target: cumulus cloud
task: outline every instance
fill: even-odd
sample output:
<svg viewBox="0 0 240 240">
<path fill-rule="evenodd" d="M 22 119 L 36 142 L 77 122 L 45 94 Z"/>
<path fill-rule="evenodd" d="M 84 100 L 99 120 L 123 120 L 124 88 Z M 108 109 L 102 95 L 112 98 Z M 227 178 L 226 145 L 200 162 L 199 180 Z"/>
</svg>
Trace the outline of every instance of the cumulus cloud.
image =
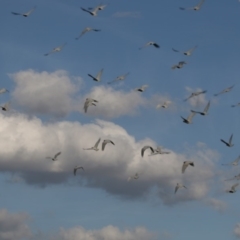
<svg viewBox="0 0 240 240">
<path fill-rule="evenodd" d="M 236 237 L 240 238 L 240 223 L 237 223 L 234 229 L 234 233 Z"/>
<path fill-rule="evenodd" d="M 1 147 L 0 152 L 0 156 L 1 172 L 9 172 L 15 176 L 18 176 L 26 182 L 33 185 L 46 186 L 49 184 L 66 183 L 71 179 L 71 183 L 83 185 L 89 187 L 100 188 L 112 194 L 124 197 L 131 198 L 142 197 L 149 193 L 153 188 L 157 188 L 159 198 L 166 204 L 172 204 L 180 202 L 201 199 L 206 196 L 211 187 L 212 179 L 215 174 L 215 169 L 214 164 L 218 158 L 218 154 L 206 146 L 200 146 L 196 145 L 191 151 L 188 149 L 185 154 L 172 151 L 166 148 L 172 153 L 162 156 L 158 155 L 149 157 L 147 150 L 144 157 L 141 157 L 141 148 L 146 145 L 150 145 L 155 148 L 158 145 L 152 140 L 147 138 L 137 141 L 125 129 L 114 123 L 100 120 L 84 125 L 78 122 L 61 121 L 52 123 L 44 123 L 38 118 L 30 118 L 23 114 L 16 113 L 8 115 L 0 114 L 1 133 L 0 143 Z M 83 148 L 88 148 L 94 145 L 98 138 L 105 139 L 111 139 L 116 145 L 107 145 L 104 151 L 92 151 L 83 150 Z M 181 172 L 182 163 L 187 160 L 195 161 L 195 167 L 189 167 L 183 175 Z M 173 194 L 175 186 L 179 181 L 188 187 L 188 191 L 180 191 L 175 195 Z M 78 172 L 76 177 L 73 176 L 73 167 L 80 164 L 85 168 L 85 172 Z M 45 157 L 53 155 L 60 151 L 62 152 L 57 161 L 51 161 Z M 139 179 L 134 181 L 128 182 L 128 177 L 133 175 L 137 172 L 141 173 Z"/>
<path fill-rule="evenodd" d="M 24 213 L 10 213 L 5 209 L 0 209 L 0 239 L 3 240 L 13 240 L 13 239 L 17 240 L 24 239 L 29 239 L 32 235 L 31 231 L 27 224 L 29 220 L 29 218 L 28 214 Z"/>
<path fill-rule="evenodd" d="M 127 11 L 125 12 L 117 12 L 113 14 L 113 17 L 120 18 L 140 18 L 141 16 L 141 12 L 135 11 L 136 12 Z"/>
</svg>

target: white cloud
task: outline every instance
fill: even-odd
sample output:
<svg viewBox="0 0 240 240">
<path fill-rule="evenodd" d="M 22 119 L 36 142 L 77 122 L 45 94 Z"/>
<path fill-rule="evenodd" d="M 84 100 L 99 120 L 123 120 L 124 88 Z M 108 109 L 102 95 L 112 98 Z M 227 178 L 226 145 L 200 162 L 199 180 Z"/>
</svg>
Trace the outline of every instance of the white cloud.
<svg viewBox="0 0 240 240">
<path fill-rule="evenodd" d="M 223 212 L 227 209 L 227 204 L 224 202 L 218 199 L 212 198 L 208 198 L 210 199 L 206 199 L 205 202 L 207 205 L 215 209 L 216 211 Z"/>
<path fill-rule="evenodd" d="M 136 11 L 134 12 L 128 11 L 130 12 L 117 12 L 113 14 L 113 17 L 120 18 L 140 18 L 141 16 L 141 12 Z"/>
<path fill-rule="evenodd" d="M 237 223 L 234 229 L 234 233 L 236 237 L 240 238 L 240 223 Z"/>
<path fill-rule="evenodd" d="M 29 239 L 32 235 L 30 230 L 27 224 L 25 223 L 29 220 L 29 216 L 25 213 L 10 213 L 5 209 L 1 209 L 0 212 L 0 239 L 3 240 L 11 240 L 15 239 L 16 240 L 25 239 Z"/>
</svg>

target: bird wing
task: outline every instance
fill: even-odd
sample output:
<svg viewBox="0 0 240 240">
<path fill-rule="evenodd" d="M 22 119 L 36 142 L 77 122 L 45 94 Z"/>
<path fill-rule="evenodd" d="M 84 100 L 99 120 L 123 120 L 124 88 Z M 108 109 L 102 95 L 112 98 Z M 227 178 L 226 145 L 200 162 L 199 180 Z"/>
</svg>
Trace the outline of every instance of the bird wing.
<svg viewBox="0 0 240 240">
<path fill-rule="evenodd" d="M 10 12 L 14 15 L 24 15 L 22 13 Z"/>
<path fill-rule="evenodd" d="M 54 158 L 57 158 L 61 153 L 62 152 L 57 152 L 59 153 L 55 154 Z"/>
<path fill-rule="evenodd" d="M 46 159 L 52 159 L 52 157 L 46 157 Z"/>
<path fill-rule="evenodd" d="M 233 136 L 233 133 L 230 137 L 229 141 L 229 145 L 231 145 Z"/>
<path fill-rule="evenodd" d="M 24 15 L 29 16 L 36 8 L 36 6 L 27 12 L 21 15 Z"/>
<path fill-rule="evenodd" d="M 74 175 L 76 175 L 77 170 L 76 166 L 73 171 Z"/>
<path fill-rule="evenodd" d="M 197 48 L 197 45 L 192 48 L 186 51 L 185 53 L 187 53 L 191 55 L 193 51 Z"/>
<path fill-rule="evenodd" d="M 240 184 L 238 183 L 234 184 L 231 188 L 231 190 L 235 190 L 235 188 Z"/>
<path fill-rule="evenodd" d="M 182 173 L 184 173 L 189 164 L 190 163 L 183 163 L 182 169 Z"/>
<path fill-rule="evenodd" d="M 89 28 L 85 28 L 81 33 L 79 37 L 79 38 L 85 34 L 86 32 L 91 31 L 87 29 Z"/>
<path fill-rule="evenodd" d="M 102 150 L 103 152 L 107 143 L 112 143 L 110 144 L 116 145 L 110 140 L 107 139 L 103 141 L 102 146 Z"/>
<path fill-rule="evenodd" d="M 95 143 L 94 147 L 96 147 L 97 148 L 101 140 L 101 139 L 100 137 L 96 143 Z"/>
<path fill-rule="evenodd" d="M 97 81 L 100 81 L 101 79 L 102 74 L 104 69 L 101 69 L 99 73 L 98 73 L 96 77 Z"/>
<path fill-rule="evenodd" d="M 192 112 L 188 117 L 187 120 L 190 122 L 194 116 L 195 116 L 196 112 Z"/>
<path fill-rule="evenodd" d="M 171 49 L 175 52 L 179 52 L 180 51 L 173 48 Z"/>
<path fill-rule="evenodd" d="M 144 146 L 141 150 L 141 156 L 143 157 L 145 150 L 149 148 L 151 149 L 152 153 L 154 153 L 154 151 L 152 147 L 150 146 Z"/>
<path fill-rule="evenodd" d="M 197 6 L 198 7 L 200 8 L 204 2 L 206 0 L 201 0 Z"/>
<path fill-rule="evenodd" d="M 208 112 L 210 105 L 210 100 L 204 109 L 204 111 L 202 112 L 207 113 Z"/>
<path fill-rule="evenodd" d="M 178 66 L 179 65 L 174 65 L 170 68 L 172 69 L 176 69 Z"/>
<path fill-rule="evenodd" d="M 84 104 L 84 110 L 86 114 L 89 104 L 89 100 L 86 100 Z"/>
<path fill-rule="evenodd" d="M 220 140 L 227 145 L 230 144 L 225 141 L 226 140 L 221 139 Z"/>
<path fill-rule="evenodd" d="M 91 14 L 92 16 L 92 12 L 88 10 L 81 7 L 82 10 Z"/>
<path fill-rule="evenodd" d="M 178 184 L 175 188 L 175 195 L 176 193 L 179 188 Z"/>
</svg>

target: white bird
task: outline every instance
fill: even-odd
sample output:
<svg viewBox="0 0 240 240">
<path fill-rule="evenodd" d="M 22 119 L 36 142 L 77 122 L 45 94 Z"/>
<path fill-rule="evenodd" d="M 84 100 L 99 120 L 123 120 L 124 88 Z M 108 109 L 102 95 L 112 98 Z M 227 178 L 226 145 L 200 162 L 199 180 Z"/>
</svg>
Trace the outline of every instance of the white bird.
<svg viewBox="0 0 240 240">
<path fill-rule="evenodd" d="M 175 188 L 175 195 L 176 193 L 177 192 L 179 188 L 183 188 L 188 189 L 182 184 L 177 183 L 176 187 Z"/>
<path fill-rule="evenodd" d="M 195 7 L 185 8 L 181 7 L 178 9 L 183 10 L 193 10 L 197 11 L 200 10 L 201 7 L 204 2 L 204 0 L 201 0 L 198 5 L 194 6 Z"/>
<path fill-rule="evenodd" d="M 173 70 L 177 68 L 179 69 L 183 68 L 184 64 L 188 64 L 184 61 L 180 61 L 178 64 L 174 65 L 171 67 Z"/>
<path fill-rule="evenodd" d="M 111 144 L 115 145 L 114 142 L 108 139 L 107 139 L 103 141 L 102 144 L 102 150 L 103 152 L 107 143 L 111 143 Z"/>
<path fill-rule="evenodd" d="M 238 165 L 240 160 L 240 156 L 237 156 L 239 157 L 232 162 L 227 164 L 221 164 L 224 165 L 230 165 L 237 166 Z"/>
<path fill-rule="evenodd" d="M 154 46 L 156 48 L 160 48 L 160 46 L 156 43 L 152 41 L 148 42 L 143 46 L 138 49 L 141 50 L 141 49 L 146 47 L 149 46 Z"/>
<path fill-rule="evenodd" d="M 0 94 L 7 92 L 8 92 L 10 91 L 5 88 L 1 88 L 0 90 Z"/>
<path fill-rule="evenodd" d="M 187 98 L 183 100 L 186 101 L 191 98 L 197 96 L 201 94 L 203 94 L 207 92 L 205 89 L 204 91 L 200 91 L 191 93 L 191 95 Z"/>
<path fill-rule="evenodd" d="M 231 193 L 235 193 L 236 191 L 236 187 L 240 184 L 238 183 L 237 183 L 233 185 L 230 190 L 227 190 L 227 192 Z"/>
<path fill-rule="evenodd" d="M 173 48 L 171 49 L 175 52 L 180 52 L 187 56 L 188 56 L 192 55 L 193 51 L 197 48 L 197 45 L 192 48 L 184 52 L 182 52 Z"/>
<path fill-rule="evenodd" d="M 231 91 L 234 86 L 235 85 L 233 85 L 229 87 L 216 94 L 213 95 L 216 96 L 217 96 L 221 94 L 226 93 L 230 91 Z"/>
<path fill-rule="evenodd" d="M 130 73 L 129 72 L 123 75 L 121 75 L 115 78 L 113 81 L 107 83 L 109 84 L 119 81 L 125 80 L 125 79 Z"/>
<path fill-rule="evenodd" d="M 56 161 L 58 156 L 62 153 L 60 152 L 57 153 L 53 156 L 55 157 L 46 157 L 46 159 L 51 159 L 52 161 Z"/>
<path fill-rule="evenodd" d="M 159 146 L 155 149 L 153 150 L 155 151 L 148 156 L 151 156 L 159 154 L 170 154 L 170 152 L 165 152 L 161 150 L 163 149 Z"/>
<path fill-rule="evenodd" d="M 83 150 L 93 150 L 98 151 L 98 149 L 99 151 L 98 146 L 101 140 L 101 139 L 100 137 L 93 147 L 89 148 L 85 148 L 87 149 L 83 148 Z"/>
<path fill-rule="evenodd" d="M 144 146 L 141 150 L 141 155 L 143 158 L 145 150 L 149 148 L 150 149 L 152 153 L 154 153 L 154 149 L 150 146 Z"/>
<path fill-rule="evenodd" d="M 86 9 L 81 7 L 82 10 L 86 12 L 87 12 L 93 16 L 97 16 L 97 12 L 100 10 L 102 10 L 108 5 L 99 5 L 94 8 L 90 8 Z"/>
<path fill-rule="evenodd" d="M 235 107 L 240 106 L 240 102 L 234 105 L 231 105 L 231 107 Z"/>
<path fill-rule="evenodd" d="M 89 106 L 96 106 L 95 102 L 96 104 L 98 101 L 94 99 L 90 98 L 87 98 L 85 101 L 84 105 L 84 109 L 85 113 L 86 113 Z"/>
<path fill-rule="evenodd" d="M 82 169 L 84 172 L 84 168 L 81 166 L 75 166 L 73 172 L 76 177 L 76 173 L 78 169 Z"/>
<path fill-rule="evenodd" d="M 191 110 L 191 112 L 196 113 L 197 113 L 204 116 L 207 115 L 210 105 L 210 100 L 204 109 L 203 112 L 202 112 Z"/>
<path fill-rule="evenodd" d="M 76 40 L 77 40 L 81 37 L 86 33 L 92 31 L 96 31 L 94 32 L 102 31 L 98 29 L 89 28 L 91 27 L 86 27 L 81 33 L 77 38 L 76 36 Z"/>
<path fill-rule="evenodd" d="M 3 111 L 8 111 L 10 107 L 10 102 L 5 103 L 3 106 L 0 106 Z"/>
<path fill-rule="evenodd" d="M 144 92 L 148 87 L 148 85 L 143 85 L 139 88 L 136 88 L 135 90 L 140 92 Z"/>
<path fill-rule="evenodd" d="M 134 176 L 130 176 L 128 179 L 128 181 L 135 180 L 137 180 L 139 178 L 139 174 L 137 172 Z"/>
<path fill-rule="evenodd" d="M 55 48 L 53 48 L 53 50 L 48 53 L 44 54 L 44 56 L 47 56 L 51 54 L 56 52 L 60 52 L 67 43 L 64 43 L 64 44 Z"/>
<path fill-rule="evenodd" d="M 26 17 L 28 17 L 36 8 L 36 6 L 32 8 L 32 9 L 25 13 L 24 13 L 10 12 L 14 15 L 20 15 Z"/>
<path fill-rule="evenodd" d="M 189 165 L 193 167 L 194 167 L 194 162 L 190 161 L 184 161 L 183 164 L 182 169 L 182 173 L 184 173 L 186 169 Z"/>
<path fill-rule="evenodd" d="M 156 107 L 157 109 L 162 108 L 168 108 L 168 107 L 171 102 L 172 101 L 166 101 L 162 104 L 158 104 Z"/>
<path fill-rule="evenodd" d="M 93 80 L 98 82 L 101 81 L 101 77 L 104 69 L 101 69 L 98 73 L 96 77 L 95 77 L 90 74 L 87 75 L 90 76 Z"/>
<path fill-rule="evenodd" d="M 182 118 L 184 123 L 189 124 L 193 123 L 192 122 L 192 119 L 195 115 L 196 113 L 195 112 L 191 112 L 189 116 L 186 118 L 188 119 L 186 119 L 181 116 L 181 118 Z"/>
<path fill-rule="evenodd" d="M 224 141 L 226 140 L 220 139 L 224 144 L 225 142 L 226 146 L 231 147 L 235 145 L 233 144 L 232 143 L 233 134 L 232 134 L 229 139 L 229 142 Z"/>
</svg>

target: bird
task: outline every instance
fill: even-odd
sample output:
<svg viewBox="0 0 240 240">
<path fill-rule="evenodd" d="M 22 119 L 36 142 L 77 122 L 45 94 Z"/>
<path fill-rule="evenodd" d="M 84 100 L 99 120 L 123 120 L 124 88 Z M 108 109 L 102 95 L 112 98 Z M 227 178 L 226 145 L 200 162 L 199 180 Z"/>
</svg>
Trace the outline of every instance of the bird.
<svg viewBox="0 0 240 240">
<path fill-rule="evenodd" d="M 5 103 L 3 106 L 0 106 L 3 111 L 8 111 L 10 107 L 10 102 Z"/>
<path fill-rule="evenodd" d="M 238 183 L 237 183 L 233 185 L 230 190 L 227 190 L 227 192 L 231 193 L 235 193 L 236 191 L 236 187 L 240 184 Z"/>
<path fill-rule="evenodd" d="M 235 107 L 240 106 L 240 102 L 234 105 L 231 105 L 231 107 Z"/>
<path fill-rule="evenodd" d="M 55 157 L 46 157 L 46 159 L 51 159 L 52 161 L 56 161 L 58 156 L 62 153 L 60 152 L 57 153 L 53 156 Z"/>
<path fill-rule="evenodd" d="M 89 148 L 83 148 L 83 150 L 93 150 L 98 151 L 98 149 L 99 151 L 98 146 L 101 140 L 101 138 L 99 138 L 93 147 Z"/>
<path fill-rule="evenodd" d="M 225 181 L 238 180 L 240 180 L 240 174 L 237 175 L 230 179 L 226 179 Z"/>
<path fill-rule="evenodd" d="M 88 27 L 86 27 L 81 33 L 78 37 L 74 38 L 77 40 L 81 37 L 86 33 L 92 31 L 96 31 L 94 32 L 102 31 L 99 29 L 95 29 Z"/>
<path fill-rule="evenodd" d="M 202 112 L 191 110 L 191 112 L 195 113 L 199 113 L 199 114 L 204 116 L 207 115 L 210 105 L 210 100 L 204 109 L 203 112 Z"/>
<path fill-rule="evenodd" d="M 64 44 L 55 48 L 53 48 L 53 50 L 43 55 L 46 56 L 47 56 L 51 54 L 56 52 L 60 52 L 67 43 L 64 43 Z"/>
<path fill-rule="evenodd" d="M 190 161 L 184 161 L 183 164 L 182 169 L 182 173 L 184 173 L 186 169 L 189 165 L 193 167 L 194 167 L 194 162 Z"/>
<path fill-rule="evenodd" d="M 87 98 L 85 101 L 84 106 L 84 110 L 86 114 L 88 107 L 94 105 L 92 106 L 96 106 L 95 102 L 96 104 L 98 101 L 94 99 L 90 98 Z"/>
<path fill-rule="evenodd" d="M 224 144 L 225 142 L 226 146 L 231 147 L 235 145 L 233 144 L 232 143 L 233 134 L 232 134 L 229 139 L 229 142 L 224 141 L 226 140 L 220 139 Z"/>
<path fill-rule="evenodd" d="M 156 107 L 157 109 L 162 108 L 168 108 L 168 107 L 171 102 L 172 101 L 166 101 L 162 104 L 158 104 Z"/>
<path fill-rule="evenodd" d="M 180 52 L 187 56 L 188 56 L 192 55 L 193 51 L 198 47 L 197 45 L 192 48 L 184 52 L 182 52 L 173 48 L 171 49 L 175 52 Z"/>
<path fill-rule="evenodd" d="M 183 188 L 188 189 L 182 184 L 177 183 L 176 187 L 175 188 L 175 195 L 176 193 L 177 192 L 179 188 Z"/>
<path fill-rule="evenodd" d="M 216 94 L 213 95 L 216 96 L 217 96 L 221 94 L 226 93 L 230 91 L 231 91 L 234 86 L 235 85 L 233 85 L 229 87 Z"/>
<path fill-rule="evenodd" d="M 24 13 L 10 12 L 14 15 L 20 15 L 26 17 L 28 17 L 36 8 L 36 6 L 32 8 L 32 9 L 25 13 Z"/>
<path fill-rule="evenodd" d="M 149 46 L 154 46 L 156 48 L 160 48 L 160 46 L 156 43 L 152 41 L 148 42 L 143 46 L 138 49 L 141 50 L 141 49 L 146 47 Z"/>
<path fill-rule="evenodd" d="M 183 68 L 184 64 L 188 64 L 184 61 L 180 61 L 178 64 L 174 65 L 171 67 L 173 70 L 177 68 L 179 69 Z"/>
<path fill-rule="evenodd" d="M 139 88 L 136 88 L 135 90 L 140 92 L 144 92 L 148 87 L 148 85 L 143 85 Z"/>
<path fill-rule="evenodd" d="M 5 88 L 1 88 L 0 90 L 0 94 L 5 93 L 10 91 Z"/>
<path fill-rule="evenodd" d="M 81 7 L 82 10 L 89 13 L 89 14 L 93 16 L 97 16 L 97 12 L 100 10 L 102 10 L 108 5 L 99 5 L 93 8 L 89 8 L 87 9 Z"/>
<path fill-rule="evenodd" d="M 101 69 L 98 73 L 96 77 L 95 77 L 90 74 L 87 75 L 93 79 L 93 80 L 98 82 L 101 81 L 101 77 L 104 69 Z"/>
<path fill-rule="evenodd" d="M 141 150 L 141 155 L 143 158 L 145 150 L 149 148 L 150 149 L 152 153 L 154 153 L 154 149 L 150 146 L 144 146 Z"/>
<path fill-rule="evenodd" d="M 111 144 L 115 145 L 114 142 L 108 139 L 107 139 L 103 141 L 102 144 L 102 150 L 103 152 L 107 143 L 111 143 Z"/>
<path fill-rule="evenodd" d="M 130 74 L 128 71 L 128 73 L 121 75 L 115 78 L 113 81 L 107 83 L 109 84 L 119 81 L 125 80 L 125 78 Z"/>
<path fill-rule="evenodd" d="M 203 94 L 207 92 L 205 89 L 204 91 L 200 91 L 191 93 L 191 95 L 187 98 L 183 100 L 186 101 L 193 97 L 197 96 L 201 94 Z"/>
<path fill-rule="evenodd" d="M 193 10 L 197 11 L 200 10 L 201 7 L 204 2 L 204 0 L 201 0 L 198 5 L 194 6 L 195 7 L 185 8 L 181 7 L 178 9 L 183 10 Z"/>
<path fill-rule="evenodd" d="M 230 165 L 237 166 L 238 165 L 240 160 L 240 156 L 237 156 L 239 157 L 232 162 L 227 164 L 221 164 L 224 165 Z"/>
<path fill-rule="evenodd" d="M 161 147 L 159 145 L 156 149 L 153 150 L 155 151 L 148 156 L 151 156 L 159 154 L 170 154 L 170 152 L 163 152 Z"/>
<path fill-rule="evenodd" d="M 133 176 L 131 176 L 127 179 L 129 180 L 127 181 L 136 180 L 139 178 L 139 173 L 137 173 Z"/>
<path fill-rule="evenodd" d="M 181 116 L 181 118 L 182 118 L 184 123 L 189 124 L 190 124 L 192 123 L 192 119 L 195 115 L 196 113 L 195 112 L 191 112 L 191 114 L 186 118 L 188 119 L 186 119 Z"/>
<path fill-rule="evenodd" d="M 76 173 L 78 169 L 82 169 L 84 172 L 84 168 L 81 166 L 75 166 L 73 172 L 76 177 Z"/>
<path fill-rule="evenodd" d="M 96 6 L 98 7 L 98 10 L 103 10 L 107 5 L 108 4 L 102 5 L 104 4 Z M 91 10 L 95 8 L 90 7 L 87 9 Z"/>
</svg>

